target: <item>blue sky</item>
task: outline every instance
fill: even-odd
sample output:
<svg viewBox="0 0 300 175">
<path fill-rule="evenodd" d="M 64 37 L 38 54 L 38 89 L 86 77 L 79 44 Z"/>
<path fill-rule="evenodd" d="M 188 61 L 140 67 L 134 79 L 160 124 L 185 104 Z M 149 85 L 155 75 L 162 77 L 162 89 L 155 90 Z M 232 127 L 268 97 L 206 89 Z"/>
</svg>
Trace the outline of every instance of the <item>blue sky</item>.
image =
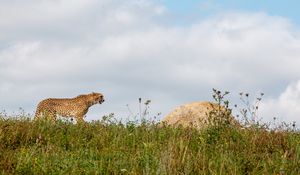
<svg viewBox="0 0 300 175">
<path fill-rule="evenodd" d="M 156 1 L 165 5 L 171 12 L 178 13 L 182 15 L 187 15 L 195 13 L 205 16 L 209 15 L 213 15 L 216 13 L 226 11 L 224 12 L 233 11 L 237 11 L 258 12 L 264 12 L 270 15 L 279 16 L 289 18 L 293 22 L 297 23 L 299 26 L 300 20 L 300 12 L 299 14 L 300 0 L 290 0 L 286 1 L 276 0 L 156 0 Z"/>
</svg>

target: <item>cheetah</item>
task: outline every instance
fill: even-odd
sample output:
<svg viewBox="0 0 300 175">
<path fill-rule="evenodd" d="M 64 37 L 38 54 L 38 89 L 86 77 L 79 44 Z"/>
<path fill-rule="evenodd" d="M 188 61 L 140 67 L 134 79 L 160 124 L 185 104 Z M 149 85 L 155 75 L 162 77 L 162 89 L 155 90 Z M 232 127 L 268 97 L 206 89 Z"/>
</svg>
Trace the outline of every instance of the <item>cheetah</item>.
<svg viewBox="0 0 300 175">
<path fill-rule="evenodd" d="M 77 123 L 81 123 L 84 122 L 84 117 L 88 110 L 91 106 L 98 103 L 101 104 L 104 102 L 104 96 L 100 93 L 96 93 L 94 92 L 89 94 L 79 95 L 74 98 L 50 98 L 43 100 L 42 101 L 38 103 L 35 115 L 35 119 L 38 119 L 42 117 L 42 116 L 46 116 L 53 120 L 56 120 L 57 115 L 64 117 L 75 117 Z"/>
</svg>

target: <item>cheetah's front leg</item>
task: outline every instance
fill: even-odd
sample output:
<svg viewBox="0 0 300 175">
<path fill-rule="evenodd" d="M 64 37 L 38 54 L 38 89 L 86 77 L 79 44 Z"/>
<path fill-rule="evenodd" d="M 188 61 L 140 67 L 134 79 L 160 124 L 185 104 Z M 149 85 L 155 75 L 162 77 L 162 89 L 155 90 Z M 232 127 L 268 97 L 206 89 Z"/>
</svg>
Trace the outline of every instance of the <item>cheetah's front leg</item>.
<svg viewBox="0 0 300 175">
<path fill-rule="evenodd" d="M 77 124 L 81 123 L 85 123 L 84 119 L 82 118 L 84 118 L 84 114 L 79 114 L 75 116 L 76 118 L 76 120 Z"/>
</svg>

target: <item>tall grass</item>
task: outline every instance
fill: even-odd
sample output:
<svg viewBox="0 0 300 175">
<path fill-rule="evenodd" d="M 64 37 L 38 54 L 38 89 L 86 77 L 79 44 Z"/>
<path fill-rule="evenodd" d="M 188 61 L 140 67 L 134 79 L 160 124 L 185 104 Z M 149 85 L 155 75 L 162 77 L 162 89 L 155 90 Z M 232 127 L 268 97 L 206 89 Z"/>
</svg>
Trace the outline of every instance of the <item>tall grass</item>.
<svg viewBox="0 0 300 175">
<path fill-rule="evenodd" d="M 220 127 L 212 126 L 200 131 L 189 128 L 173 128 L 165 126 L 160 127 L 150 122 L 137 125 L 133 123 L 115 123 L 105 124 L 101 122 L 93 122 L 82 125 L 75 125 L 70 123 L 58 121 L 54 123 L 45 120 L 34 122 L 27 118 L 12 119 L 1 117 L 0 122 L 0 173 L 5 174 L 300 174 L 300 134 L 295 131 L 269 131 L 257 128 L 251 128 L 243 129 L 235 127 Z"/>
<path fill-rule="evenodd" d="M 251 119 L 240 125 L 232 125 L 227 122 L 228 114 L 218 111 L 214 111 L 210 114 L 213 122 L 200 131 L 192 128 L 172 127 L 145 120 L 141 122 L 132 122 L 122 123 L 115 120 L 113 115 L 104 117 L 102 121 L 96 121 L 75 125 L 67 121 L 60 121 L 54 122 L 45 120 L 33 121 L 24 112 L 19 116 L 14 118 L 0 114 L 0 174 L 7 174 L 173 174 L 270 174 L 293 175 L 300 174 L 300 133 L 292 127 L 285 127 L 269 128 L 257 121 L 256 111 L 257 106 L 241 109 L 242 117 Z M 214 89 L 214 99 L 220 104 L 228 108 L 229 102 L 223 99 L 228 92 L 223 93 Z"/>
</svg>

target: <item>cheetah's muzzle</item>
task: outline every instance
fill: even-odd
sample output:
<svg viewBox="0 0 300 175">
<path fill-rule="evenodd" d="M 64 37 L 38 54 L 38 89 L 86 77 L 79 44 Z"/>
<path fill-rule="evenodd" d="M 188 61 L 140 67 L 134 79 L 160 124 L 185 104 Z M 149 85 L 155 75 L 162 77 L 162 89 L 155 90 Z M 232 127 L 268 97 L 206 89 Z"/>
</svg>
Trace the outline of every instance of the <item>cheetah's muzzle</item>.
<svg viewBox="0 0 300 175">
<path fill-rule="evenodd" d="M 103 99 L 102 98 L 99 102 L 99 104 L 101 104 L 106 100 Z"/>
</svg>

